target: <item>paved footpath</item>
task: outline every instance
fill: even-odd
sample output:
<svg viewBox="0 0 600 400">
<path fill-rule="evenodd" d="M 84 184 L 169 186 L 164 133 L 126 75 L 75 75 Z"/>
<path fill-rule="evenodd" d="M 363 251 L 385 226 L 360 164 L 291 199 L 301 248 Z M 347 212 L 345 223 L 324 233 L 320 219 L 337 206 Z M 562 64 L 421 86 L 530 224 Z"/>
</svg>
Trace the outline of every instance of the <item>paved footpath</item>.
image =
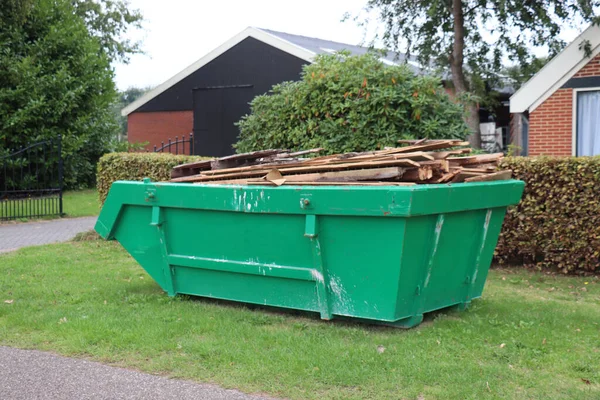
<svg viewBox="0 0 600 400">
<path fill-rule="evenodd" d="M 0 253 L 16 250 L 22 247 L 68 241 L 74 237 L 77 233 L 88 231 L 94 228 L 97 217 L 84 217 L 80 218 L 68 218 L 45 221 L 11 224 L 0 224 Z"/>
<path fill-rule="evenodd" d="M 266 398 L 247 395 L 237 391 L 222 389 L 216 386 L 169 379 L 167 378 L 109 366 L 94 362 L 72 359 L 38 351 L 14 349 L 0 346 L 0 399 L 23 400 L 138 400 L 186 400 L 190 399 L 215 400 L 257 400 Z"/>
</svg>

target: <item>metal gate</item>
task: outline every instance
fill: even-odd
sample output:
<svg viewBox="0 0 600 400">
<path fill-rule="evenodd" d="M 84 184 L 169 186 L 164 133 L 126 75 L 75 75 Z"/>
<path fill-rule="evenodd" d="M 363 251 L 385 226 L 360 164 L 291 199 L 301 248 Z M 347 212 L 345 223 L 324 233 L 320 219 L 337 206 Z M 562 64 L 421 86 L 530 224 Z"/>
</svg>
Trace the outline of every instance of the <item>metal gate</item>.
<svg viewBox="0 0 600 400">
<path fill-rule="evenodd" d="M 193 133 L 189 133 L 189 139 L 187 139 L 183 135 L 181 139 L 178 139 L 178 136 L 175 136 L 175 141 L 173 141 L 169 138 L 167 143 L 161 142 L 161 147 L 154 146 L 153 152 L 166 152 L 177 155 L 194 155 L 194 146 Z M 187 145 L 187 149 L 188 153 L 186 153 L 186 143 Z"/>
<path fill-rule="evenodd" d="M 61 135 L 56 138 L 36 143 L 12 152 L 8 151 L 6 155 L 0 155 L 0 220 L 11 220 L 27 218 L 36 218 L 48 216 L 63 216 L 63 206 L 62 190 L 63 182 L 63 160 L 61 154 Z"/>
</svg>

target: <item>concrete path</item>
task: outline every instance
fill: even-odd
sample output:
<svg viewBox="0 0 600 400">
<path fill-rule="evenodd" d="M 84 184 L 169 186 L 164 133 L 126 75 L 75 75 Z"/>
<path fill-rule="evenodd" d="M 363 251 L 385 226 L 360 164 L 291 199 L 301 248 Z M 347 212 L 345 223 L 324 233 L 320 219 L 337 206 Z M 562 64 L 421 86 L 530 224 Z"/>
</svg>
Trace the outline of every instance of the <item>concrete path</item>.
<svg viewBox="0 0 600 400">
<path fill-rule="evenodd" d="M 88 231 L 94 228 L 97 217 L 84 217 L 80 218 L 68 218 L 45 221 L 13 224 L 0 224 L 0 253 L 16 250 L 22 247 L 68 241 L 74 237 L 77 233 Z"/>
<path fill-rule="evenodd" d="M 214 400 L 256 400 L 265 398 L 247 395 L 237 391 L 224 389 L 211 385 L 198 384 L 186 381 L 179 381 L 120 368 L 112 367 L 93 362 L 62 357 L 38 351 L 22 350 L 0 346 L 0 399 L 23 400 L 83 400 L 87 399 L 102 400 L 131 400 L 135 399 L 152 400 L 184 400 L 191 399 Z"/>
</svg>

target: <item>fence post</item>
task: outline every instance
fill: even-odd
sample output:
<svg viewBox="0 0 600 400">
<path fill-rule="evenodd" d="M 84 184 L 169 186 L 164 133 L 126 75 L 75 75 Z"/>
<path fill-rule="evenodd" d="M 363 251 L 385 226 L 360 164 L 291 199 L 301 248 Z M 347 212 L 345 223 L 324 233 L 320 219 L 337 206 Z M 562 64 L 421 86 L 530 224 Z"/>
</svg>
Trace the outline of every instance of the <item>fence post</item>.
<svg viewBox="0 0 600 400">
<path fill-rule="evenodd" d="M 58 169 L 59 189 L 59 214 L 62 218 L 63 214 L 63 170 L 62 145 L 62 135 L 59 133 L 58 138 L 57 149 L 59 160 L 58 166 L 59 170 Z"/>
<path fill-rule="evenodd" d="M 193 133 L 194 132 L 190 133 L 190 151 L 190 155 L 194 155 L 194 140 Z"/>
</svg>

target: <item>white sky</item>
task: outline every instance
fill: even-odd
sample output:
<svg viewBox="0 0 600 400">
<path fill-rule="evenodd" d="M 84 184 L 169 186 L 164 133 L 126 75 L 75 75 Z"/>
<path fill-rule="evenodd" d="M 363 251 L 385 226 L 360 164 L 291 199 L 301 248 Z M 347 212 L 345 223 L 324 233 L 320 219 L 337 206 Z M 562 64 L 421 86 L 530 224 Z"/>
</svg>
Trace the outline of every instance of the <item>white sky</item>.
<svg viewBox="0 0 600 400">
<path fill-rule="evenodd" d="M 351 21 L 341 22 L 344 13 L 349 12 L 354 15 L 366 4 L 366 0 L 305 0 L 299 1 L 277 0 L 130 0 L 131 7 L 140 9 L 145 19 L 145 31 L 136 33 L 133 37 L 142 39 L 146 55 L 137 55 L 131 58 L 130 65 L 115 65 L 117 87 L 122 90 L 132 86 L 140 87 L 153 86 L 160 84 L 249 26 L 263 28 L 351 44 L 360 44 L 363 39 L 363 29 Z"/>
<path fill-rule="evenodd" d="M 348 12 L 352 15 L 358 15 L 368 0 L 304 0 L 300 1 L 282 0 L 130 0 L 131 7 L 140 9 L 145 18 L 144 31 L 133 32 L 130 36 L 135 39 L 142 39 L 145 55 L 134 55 L 128 65 L 119 64 L 115 66 L 116 81 L 118 88 L 122 90 L 132 86 L 139 87 L 155 86 L 165 81 L 249 26 L 263 28 L 351 44 L 360 44 L 373 38 L 364 36 L 364 30 L 353 21 L 341 22 L 344 13 Z M 571 29 L 563 38 L 569 42 L 579 33 Z M 376 29 L 375 25 L 370 25 L 370 30 Z"/>
</svg>

